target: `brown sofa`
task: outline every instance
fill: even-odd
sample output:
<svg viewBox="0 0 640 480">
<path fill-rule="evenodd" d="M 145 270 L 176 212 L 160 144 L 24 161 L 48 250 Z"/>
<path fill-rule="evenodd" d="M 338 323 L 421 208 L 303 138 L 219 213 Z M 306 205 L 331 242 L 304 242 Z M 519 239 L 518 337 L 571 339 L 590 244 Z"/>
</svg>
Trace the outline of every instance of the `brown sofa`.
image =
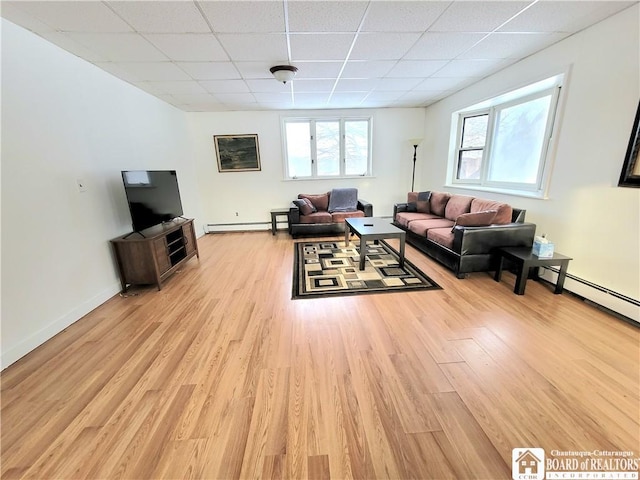
<svg viewBox="0 0 640 480">
<path fill-rule="evenodd" d="M 372 204 L 357 198 L 357 189 L 335 189 L 329 192 L 320 194 L 299 194 L 297 199 L 292 202 L 289 209 L 288 218 L 289 233 L 294 237 L 305 235 L 338 234 L 344 232 L 344 219 L 352 217 L 370 217 L 374 214 Z"/>
<path fill-rule="evenodd" d="M 407 202 L 394 204 L 393 224 L 406 231 L 406 241 L 454 271 L 458 278 L 464 278 L 467 273 L 482 271 L 494 271 L 497 265 L 498 258 L 495 254 L 495 248 L 504 246 L 523 247 L 532 247 L 536 225 L 524 222 L 526 211 L 501 202 L 445 192 L 409 192 Z"/>
</svg>

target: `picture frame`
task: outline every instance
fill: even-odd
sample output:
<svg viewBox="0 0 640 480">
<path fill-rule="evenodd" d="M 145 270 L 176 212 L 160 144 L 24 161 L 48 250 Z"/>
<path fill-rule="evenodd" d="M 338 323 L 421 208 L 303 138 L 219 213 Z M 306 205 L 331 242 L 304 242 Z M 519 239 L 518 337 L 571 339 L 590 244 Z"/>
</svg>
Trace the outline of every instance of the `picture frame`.
<svg viewBox="0 0 640 480">
<path fill-rule="evenodd" d="M 213 135 L 218 167 L 218 171 L 222 173 L 229 172 L 261 171 L 261 167 L 257 134 L 242 134 L 238 135 Z"/>
<path fill-rule="evenodd" d="M 625 157 L 618 185 L 620 187 L 631 187 L 640 188 L 640 101 L 639 103 L 633 126 L 629 143 Z"/>
</svg>

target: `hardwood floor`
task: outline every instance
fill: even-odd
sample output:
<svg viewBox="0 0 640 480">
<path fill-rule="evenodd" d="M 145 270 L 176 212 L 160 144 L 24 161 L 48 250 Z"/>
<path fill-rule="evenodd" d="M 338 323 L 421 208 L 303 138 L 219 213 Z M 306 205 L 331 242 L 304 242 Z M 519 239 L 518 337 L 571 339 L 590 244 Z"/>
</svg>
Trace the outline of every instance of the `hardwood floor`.
<svg viewBox="0 0 640 480">
<path fill-rule="evenodd" d="M 207 235 L 199 239 L 201 261 L 192 260 L 158 292 L 154 287 L 133 289 L 135 296 L 113 298 L 2 373 L 2 478 L 61 479 L 71 478 L 112 479 L 343 478 L 510 479 L 513 447 L 541 447 L 547 451 L 631 451 L 640 456 L 639 412 L 640 330 L 568 295 L 553 295 L 550 285 L 529 281 L 525 297 L 513 294 L 514 275 L 506 272 L 500 284 L 482 272 L 461 280 L 408 245 L 407 257 L 442 286 L 443 290 L 319 299 L 291 300 L 293 243 L 288 234 L 259 232 Z"/>
</svg>

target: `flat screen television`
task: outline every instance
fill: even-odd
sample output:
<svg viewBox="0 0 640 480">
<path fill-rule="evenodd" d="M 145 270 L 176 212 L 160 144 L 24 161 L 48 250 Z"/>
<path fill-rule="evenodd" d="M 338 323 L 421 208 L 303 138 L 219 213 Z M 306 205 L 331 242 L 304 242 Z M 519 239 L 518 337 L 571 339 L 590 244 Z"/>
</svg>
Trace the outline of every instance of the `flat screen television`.
<svg viewBox="0 0 640 480">
<path fill-rule="evenodd" d="M 121 172 L 132 220 L 133 231 L 139 232 L 152 226 L 166 222 L 183 215 L 183 211 L 180 196 L 176 171 L 172 170 L 160 171 L 134 170 Z"/>
</svg>

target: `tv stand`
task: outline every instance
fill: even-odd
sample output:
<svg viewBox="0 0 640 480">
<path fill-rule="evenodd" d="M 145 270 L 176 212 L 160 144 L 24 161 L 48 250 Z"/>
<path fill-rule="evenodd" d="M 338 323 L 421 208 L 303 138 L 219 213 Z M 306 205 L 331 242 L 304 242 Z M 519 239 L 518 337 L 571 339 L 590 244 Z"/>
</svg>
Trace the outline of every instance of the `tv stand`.
<svg viewBox="0 0 640 480">
<path fill-rule="evenodd" d="M 133 232 L 111 240 L 114 250 L 123 293 L 127 291 L 129 285 L 136 285 L 155 284 L 159 290 L 170 275 L 174 273 L 179 267 L 195 256 L 199 259 L 199 253 L 192 219 L 180 219 L 165 223 L 146 229 L 142 232 Z M 137 236 L 131 237 L 132 233 L 140 233 L 141 238 Z"/>
</svg>

